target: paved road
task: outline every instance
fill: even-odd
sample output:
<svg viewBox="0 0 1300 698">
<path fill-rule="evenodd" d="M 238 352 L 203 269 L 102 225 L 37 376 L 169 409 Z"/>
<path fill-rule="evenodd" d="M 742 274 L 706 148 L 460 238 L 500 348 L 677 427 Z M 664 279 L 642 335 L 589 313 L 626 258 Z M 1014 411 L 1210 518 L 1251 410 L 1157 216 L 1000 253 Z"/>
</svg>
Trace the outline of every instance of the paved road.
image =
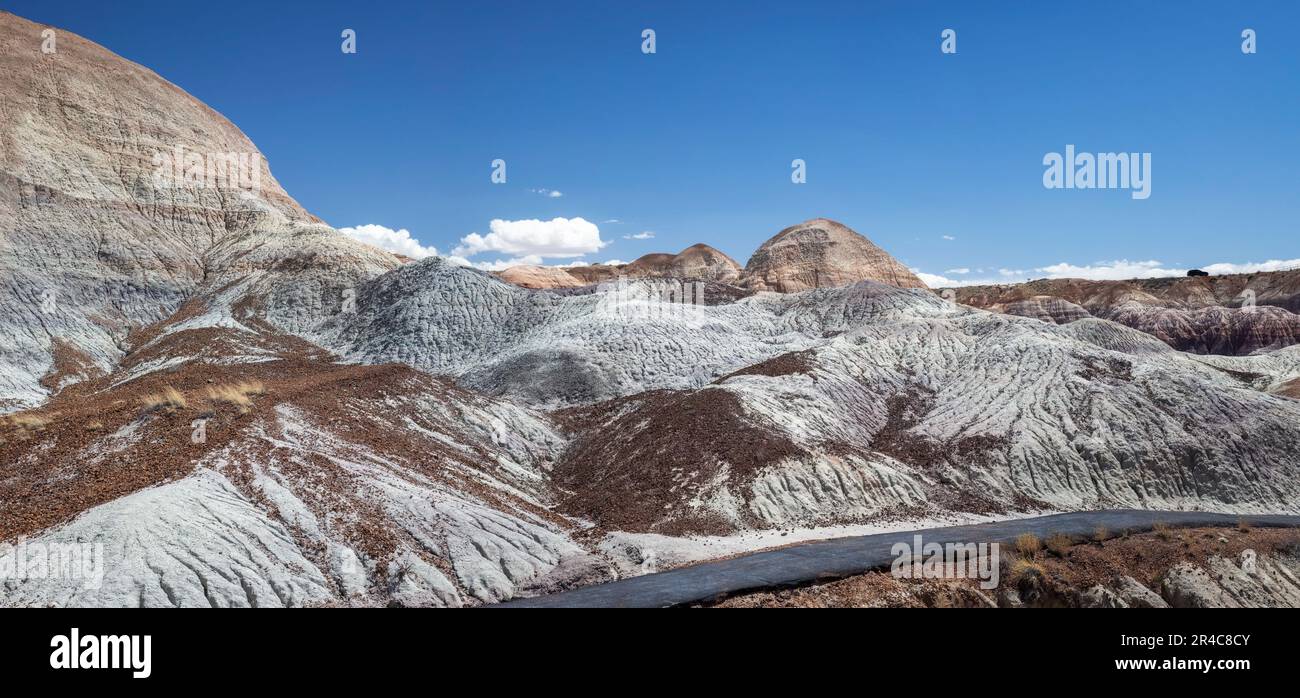
<svg viewBox="0 0 1300 698">
<path fill-rule="evenodd" d="M 1090 536 L 1101 525 L 1116 533 L 1128 530 L 1134 532 L 1150 531 L 1157 521 L 1180 527 L 1233 526 L 1243 517 L 1256 527 L 1300 527 L 1300 516 L 1269 515 L 1251 516 L 1193 512 L 1160 512 L 1129 510 L 1107 510 L 1061 514 L 1000 522 L 869 535 L 818 541 L 616 581 L 547 596 L 502 603 L 502 607 L 668 607 L 717 599 L 741 591 L 789 586 L 824 579 L 833 579 L 889 567 L 894 558 L 889 549 L 899 541 L 911 543 L 915 534 L 922 534 L 925 543 L 1013 542 L 1020 534 L 1032 533 L 1044 538 L 1059 533 L 1075 536 Z"/>
</svg>

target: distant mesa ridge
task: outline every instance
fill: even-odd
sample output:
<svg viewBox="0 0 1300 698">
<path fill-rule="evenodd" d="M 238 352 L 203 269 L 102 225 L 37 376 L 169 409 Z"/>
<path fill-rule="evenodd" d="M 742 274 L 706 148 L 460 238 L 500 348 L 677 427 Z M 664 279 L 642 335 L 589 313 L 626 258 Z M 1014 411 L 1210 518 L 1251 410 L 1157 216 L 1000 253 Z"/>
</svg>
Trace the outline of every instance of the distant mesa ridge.
<svg viewBox="0 0 1300 698">
<path fill-rule="evenodd" d="M 1077 279 L 1044 279 L 1011 286 L 972 286 L 955 289 L 955 300 L 961 304 L 1011 315 L 1032 317 L 1054 324 L 1068 324 L 1086 318 L 1101 318 L 1143 331 L 1177 350 L 1200 354 L 1245 355 L 1288 347 L 1300 342 L 1300 270 L 1261 273 L 1105 281 Z"/>
</svg>

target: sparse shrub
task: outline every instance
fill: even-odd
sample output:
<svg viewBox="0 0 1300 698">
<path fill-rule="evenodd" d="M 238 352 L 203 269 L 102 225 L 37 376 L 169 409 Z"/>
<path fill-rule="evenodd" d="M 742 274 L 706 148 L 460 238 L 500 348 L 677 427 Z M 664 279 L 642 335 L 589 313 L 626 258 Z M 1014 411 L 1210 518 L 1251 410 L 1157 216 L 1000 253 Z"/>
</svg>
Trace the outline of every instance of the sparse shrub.
<svg viewBox="0 0 1300 698">
<path fill-rule="evenodd" d="M 1057 533 L 1047 539 L 1045 545 L 1048 551 L 1060 558 L 1065 558 L 1072 546 L 1073 548 L 1073 540 L 1068 536 L 1061 533 Z"/>
<path fill-rule="evenodd" d="M 1109 539 L 1111 536 L 1109 529 L 1104 526 L 1099 526 L 1094 529 L 1093 536 L 1093 540 L 1098 543 L 1101 543 Z"/>
<path fill-rule="evenodd" d="M 1279 553 L 1293 557 L 1300 558 L 1300 537 L 1292 537 L 1291 539 L 1282 543 L 1277 549 Z"/>
<path fill-rule="evenodd" d="M 1153 531 L 1158 538 L 1163 541 L 1169 541 L 1172 537 L 1172 528 L 1169 524 L 1162 522 L 1155 522 L 1153 525 Z"/>
<path fill-rule="evenodd" d="M 1046 571 L 1042 565 L 1023 558 L 1014 561 L 1011 566 L 1011 576 L 1014 581 L 1019 581 L 1028 577 L 1045 577 Z"/>
<path fill-rule="evenodd" d="M 146 412 L 162 411 L 168 413 L 174 412 L 178 409 L 184 409 L 188 407 L 188 402 L 183 393 L 170 386 L 166 386 L 159 392 L 142 397 L 141 402 Z"/>
<path fill-rule="evenodd" d="M 1015 543 L 1015 549 L 1022 555 L 1028 558 L 1035 556 L 1042 548 L 1042 542 L 1039 537 L 1031 533 L 1025 533 L 1017 537 Z"/>
<path fill-rule="evenodd" d="M 20 413 L 9 416 L 11 423 L 18 429 L 25 432 L 38 432 L 43 431 L 50 422 L 52 418 L 33 413 Z"/>
<path fill-rule="evenodd" d="M 241 414 L 249 412 L 253 404 L 251 397 L 265 394 L 266 390 L 264 384 L 256 380 L 250 380 L 236 383 L 212 387 L 207 389 L 207 397 L 214 402 L 224 402 L 236 406 Z"/>
</svg>

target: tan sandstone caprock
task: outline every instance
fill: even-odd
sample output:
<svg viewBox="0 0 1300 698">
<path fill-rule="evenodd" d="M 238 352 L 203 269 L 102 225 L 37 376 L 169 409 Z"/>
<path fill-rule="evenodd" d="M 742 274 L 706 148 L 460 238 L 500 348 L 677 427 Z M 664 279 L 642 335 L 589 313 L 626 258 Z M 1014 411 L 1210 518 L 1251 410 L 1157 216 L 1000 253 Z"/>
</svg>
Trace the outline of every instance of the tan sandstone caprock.
<svg viewBox="0 0 1300 698">
<path fill-rule="evenodd" d="M 568 273 L 564 268 L 535 265 L 518 265 L 501 271 L 497 274 L 502 280 L 520 287 L 534 289 L 563 288 L 576 287 L 586 285 L 582 280 Z"/>
<path fill-rule="evenodd" d="M 706 244 L 700 243 L 687 248 L 676 255 L 664 254 L 648 254 L 634 261 L 625 268 L 624 274 L 634 277 L 666 277 L 704 279 L 726 283 L 736 283 L 742 272 L 740 265 L 727 255 Z"/>
<path fill-rule="evenodd" d="M 926 288 L 925 284 L 904 266 L 866 238 L 836 221 L 818 218 L 785 229 L 763 244 L 750 259 L 745 270 L 745 285 L 755 290 L 790 293 L 817 288 L 847 286 L 865 279 L 904 288 Z"/>
</svg>

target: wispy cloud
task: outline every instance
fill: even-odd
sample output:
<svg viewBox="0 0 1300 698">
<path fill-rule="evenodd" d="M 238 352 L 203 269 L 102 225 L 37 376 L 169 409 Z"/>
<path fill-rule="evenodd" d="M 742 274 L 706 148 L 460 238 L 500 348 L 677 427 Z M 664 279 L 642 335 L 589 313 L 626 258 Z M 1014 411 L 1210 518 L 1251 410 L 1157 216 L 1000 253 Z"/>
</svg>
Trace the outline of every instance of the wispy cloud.
<svg viewBox="0 0 1300 698">
<path fill-rule="evenodd" d="M 624 239 L 635 240 L 643 240 L 655 238 L 656 234 L 652 231 L 644 231 L 639 233 L 623 236 Z"/>
<path fill-rule="evenodd" d="M 561 191 L 542 188 L 529 189 L 529 191 L 546 196 L 550 198 L 560 198 L 564 195 Z"/>
<path fill-rule="evenodd" d="M 942 239 L 948 241 L 954 241 L 957 239 L 953 236 L 949 235 L 941 235 Z"/>
</svg>

